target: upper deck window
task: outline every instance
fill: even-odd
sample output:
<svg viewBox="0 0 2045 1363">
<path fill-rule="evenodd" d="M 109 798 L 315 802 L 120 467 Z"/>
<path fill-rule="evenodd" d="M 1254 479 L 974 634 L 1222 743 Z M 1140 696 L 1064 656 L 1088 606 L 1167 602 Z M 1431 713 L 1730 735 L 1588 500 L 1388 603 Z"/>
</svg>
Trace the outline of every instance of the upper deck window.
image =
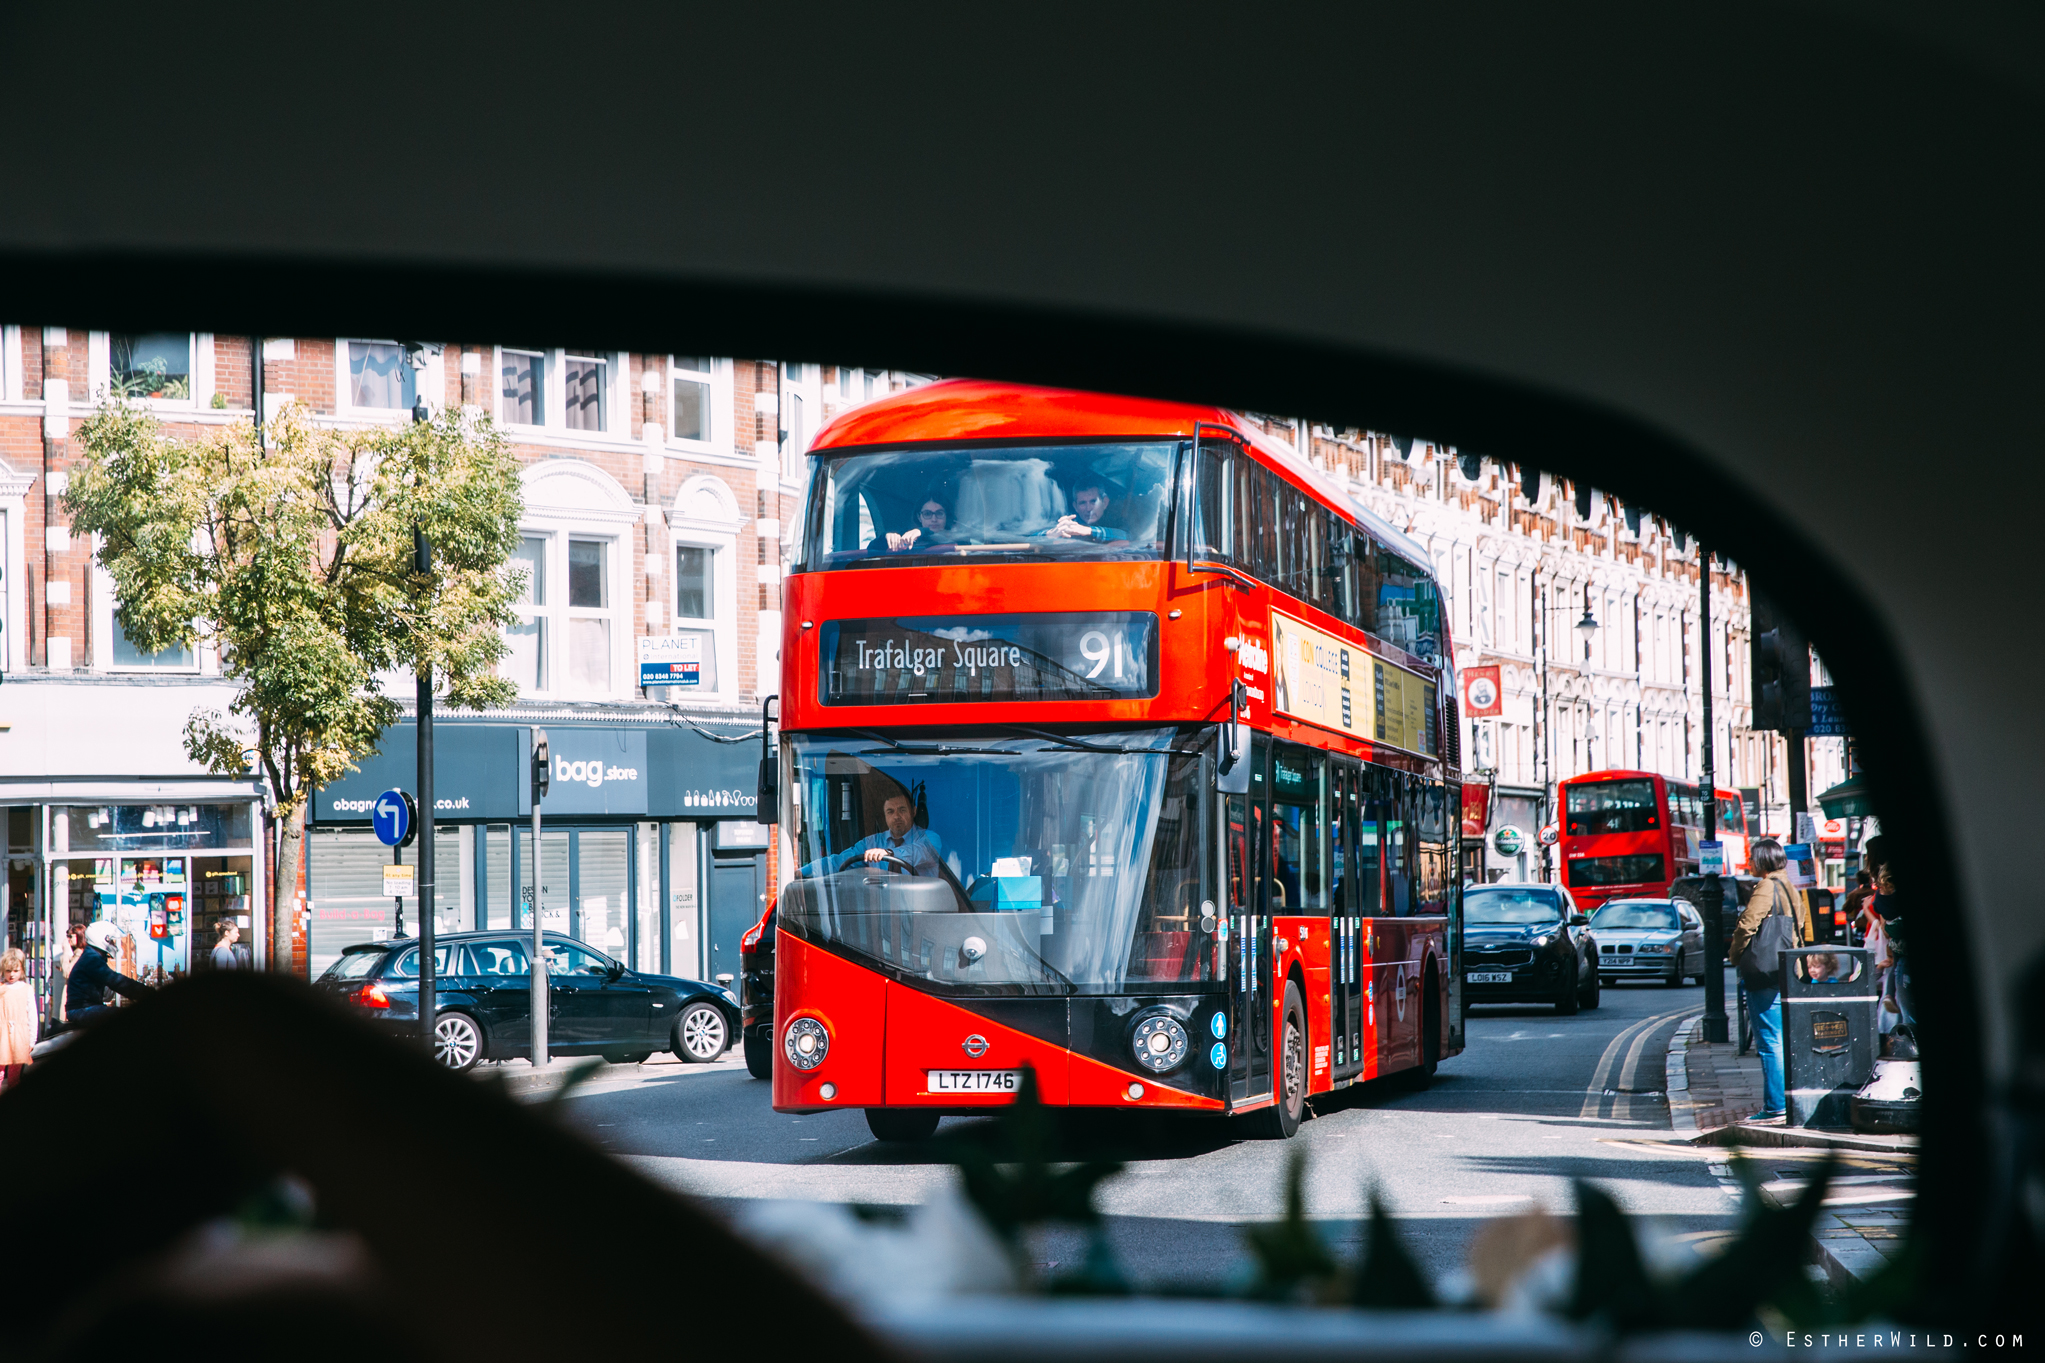
<svg viewBox="0 0 2045 1363">
<path fill-rule="evenodd" d="M 887 566 L 963 556 L 984 562 L 1041 559 L 1156 559 L 1164 555 L 1168 498 L 1176 441 L 1138 443 L 921 449 L 845 455 L 820 461 L 803 559 L 809 570 Z"/>
</svg>

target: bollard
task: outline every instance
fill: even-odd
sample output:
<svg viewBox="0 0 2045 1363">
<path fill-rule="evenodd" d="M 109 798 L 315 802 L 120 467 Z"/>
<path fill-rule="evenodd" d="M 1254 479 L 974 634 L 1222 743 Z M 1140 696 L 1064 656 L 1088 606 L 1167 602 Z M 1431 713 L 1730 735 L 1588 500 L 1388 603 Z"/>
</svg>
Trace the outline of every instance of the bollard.
<svg viewBox="0 0 2045 1363">
<path fill-rule="evenodd" d="M 1781 962 L 1785 1080 L 1788 1093 L 1788 1126 L 1850 1126 L 1852 1097 L 1872 1073 L 1876 1051 L 1878 993 L 1870 950 L 1821 944 L 1782 953 Z"/>
</svg>

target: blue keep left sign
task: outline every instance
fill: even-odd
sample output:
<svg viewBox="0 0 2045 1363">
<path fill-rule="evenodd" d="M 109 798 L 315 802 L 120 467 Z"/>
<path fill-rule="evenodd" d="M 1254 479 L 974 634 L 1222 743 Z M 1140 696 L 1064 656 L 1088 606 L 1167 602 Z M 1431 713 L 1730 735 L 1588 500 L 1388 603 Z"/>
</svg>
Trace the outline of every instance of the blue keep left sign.
<svg viewBox="0 0 2045 1363">
<path fill-rule="evenodd" d="M 392 788 L 378 796 L 371 808 L 371 818 L 374 831 L 380 842 L 387 846 L 401 846 L 407 842 L 416 820 L 415 805 L 412 797 L 402 789 Z"/>
</svg>

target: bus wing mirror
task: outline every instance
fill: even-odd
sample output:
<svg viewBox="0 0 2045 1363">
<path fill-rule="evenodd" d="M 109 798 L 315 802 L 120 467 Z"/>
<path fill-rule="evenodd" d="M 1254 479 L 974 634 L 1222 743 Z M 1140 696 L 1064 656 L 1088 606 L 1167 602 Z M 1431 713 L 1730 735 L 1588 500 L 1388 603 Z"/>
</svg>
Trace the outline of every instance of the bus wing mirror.
<svg viewBox="0 0 2045 1363">
<path fill-rule="evenodd" d="M 769 696 L 762 701 L 761 755 L 758 771 L 756 794 L 756 822 L 770 826 L 778 823 L 778 765 L 774 755 L 772 741 L 772 727 L 769 711 L 779 696 Z"/>
<path fill-rule="evenodd" d="M 1250 738 L 1247 726 L 1240 721 L 1239 715 L 1247 706 L 1247 689 L 1240 679 L 1231 681 L 1229 722 L 1217 731 L 1217 791 L 1222 794 L 1247 794 L 1249 781 L 1249 767 L 1248 754 Z"/>
</svg>

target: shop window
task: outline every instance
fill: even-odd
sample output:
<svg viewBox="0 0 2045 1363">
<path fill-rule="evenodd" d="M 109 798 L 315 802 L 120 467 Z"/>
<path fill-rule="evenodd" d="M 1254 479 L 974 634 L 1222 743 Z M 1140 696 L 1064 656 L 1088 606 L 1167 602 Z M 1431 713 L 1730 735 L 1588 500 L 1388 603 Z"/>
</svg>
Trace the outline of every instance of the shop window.
<svg viewBox="0 0 2045 1363">
<path fill-rule="evenodd" d="M 346 394 L 350 408 L 370 410 L 408 411 L 414 406 L 417 396 L 417 374 L 403 346 L 394 342 L 350 341 L 346 343 L 347 361 Z"/>
<path fill-rule="evenodd" d="M 673 394 L 672 410 L 673 438 L 706 443 L 712 439 L 711 411 L 712 359 L 705 357 L 677 357 L 670 357 Z"/>
<path fill-rule="evenodd" d="M 545 403 L 544 392 L 545 360 L 542 352 L 504 349 L 500 352 L 501 406 L 500 419 L 507 424 L 533 426 L 545 425 Z"/>
<path fill-rule="evenodd" d="M 193 346 L 191 333 L 156 333 L 134 334 L 113 333 L 109 337 L 108 387 L 110 395 L 119 400 L 144 398 L 189 401 L 192 395 Z"/>
<path fill-rule="evenodd" d="M 571 354 L 565 357 L 563 368 L 564 387 L 563 410 L 567 429 L 588 432 L 604 432 L 607 428 L 606 400 L 609 366 L 604 357 Z"/>
<path fill-rule="evenodd" d="M 155 652 L 146 652 L 136 645 L 125 630 L 120 613 L 117 608 L 112 615 L 112 665 L 120 669 L 140 669 L 193 670 L 196 666 L 194 651 L 189 645 L 176 646 Z"/>
</svg>

